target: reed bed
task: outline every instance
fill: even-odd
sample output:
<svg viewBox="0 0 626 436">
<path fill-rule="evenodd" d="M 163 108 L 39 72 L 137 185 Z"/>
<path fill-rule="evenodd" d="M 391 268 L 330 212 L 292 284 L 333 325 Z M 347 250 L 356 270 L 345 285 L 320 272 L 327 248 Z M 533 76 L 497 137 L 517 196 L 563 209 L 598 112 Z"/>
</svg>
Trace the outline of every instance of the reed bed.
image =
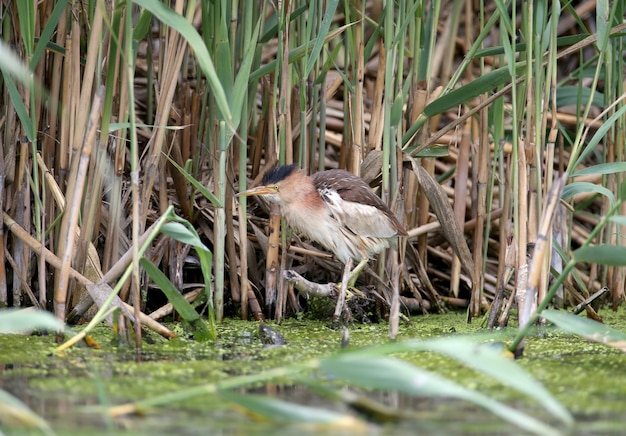
<svg viewBox="0 0 626 436">
<path fill-rule="evenodd" d="M 304 311 L 306 305 L 281 274 L 292 268 L 316 282 L 338 281 L 342 265 L 305 239 L 281 226 L 279 215 L 260 202 L 234 198 L 234 194 L 259 181 L 264 171 L 277 164 L 297 163 L 310 172 L 342 167 L 364 178 L 397 215 L 410 234 L 400 244 L 400 272 L 392 274 L 395 256 L 392 252 L 371 263 L 359 286 L 375 300 L 378 316 L 388 318 L 395 288 L 399 290 L 401 312 L 434 312 L 467 307 L 469 320 L 486 314 L 489 327 L 507 324 L 511 308 L 518 306 L 520 324 L 530 323 L 538 301 L 563 307 L 577 304 L 605 286 L 610 292 L 605 303 L 617 307 L 624 298 L 624 141 L 625 123 L 624 2 L 494 2 L 401 0 L 397 1 L 170 2 L 77 2 L 43 0 L 38 2 L 3 2 L 0 11 L 3 26 L 0 137 L 3 143 L 0 184 L 4 226 L 0 227 L 0 306 L 34 306 L 53 311 L 58 318 L 75 322 L 94 299 L 101 306 L 107 297 L 139 326 L 155 320 L 144 315 L 168 303 L 161 291 L 164 286 L 142 266 L 145 258 L 174 286 L 218 322 L 228 315 L 247 319 L 280 318 Z M 585 306 L 589 316 L 598 317 L 591 305 Z"/>
</svg>

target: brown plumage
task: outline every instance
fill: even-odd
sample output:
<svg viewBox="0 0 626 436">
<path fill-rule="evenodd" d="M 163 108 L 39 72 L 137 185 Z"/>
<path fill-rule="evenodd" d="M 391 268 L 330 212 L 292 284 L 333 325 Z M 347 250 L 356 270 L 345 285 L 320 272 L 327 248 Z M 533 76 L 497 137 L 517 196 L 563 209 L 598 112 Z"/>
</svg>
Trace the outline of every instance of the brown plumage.
<svg viewBox="0 0 626 436">
<path fill-rule="evenodd" d="M 331 251 L 344 263 L 351 258 L 363 265 L 373 255 L 394 244 L 397 236 L 407 236 L 406 231 L 392 212 L 362 179 L 344 170 L 331 170 L 319 172 L 310 177 L 295 165 L 275 167 L 264 175 L 261 185 L 238 194 L 238 196 L 246 196 L 261 195 L 269 201 L 280 205 L 281 213 L 290 226 Z"/>
</svg>

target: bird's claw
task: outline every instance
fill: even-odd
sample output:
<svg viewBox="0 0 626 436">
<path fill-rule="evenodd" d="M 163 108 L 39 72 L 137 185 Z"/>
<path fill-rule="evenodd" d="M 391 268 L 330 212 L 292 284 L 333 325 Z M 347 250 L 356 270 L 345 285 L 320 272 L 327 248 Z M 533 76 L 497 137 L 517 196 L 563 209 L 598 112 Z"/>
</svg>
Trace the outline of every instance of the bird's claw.
<svg viewBox="0 0 626 436">
<path fill-rule="evenodd" d="M 356 296 L 356 297 L 365 298 L 366 295 L 361 290 L 354 286 L 349 286 L 346 291 L 346 300 L 350 300 Z"/>
</svg>

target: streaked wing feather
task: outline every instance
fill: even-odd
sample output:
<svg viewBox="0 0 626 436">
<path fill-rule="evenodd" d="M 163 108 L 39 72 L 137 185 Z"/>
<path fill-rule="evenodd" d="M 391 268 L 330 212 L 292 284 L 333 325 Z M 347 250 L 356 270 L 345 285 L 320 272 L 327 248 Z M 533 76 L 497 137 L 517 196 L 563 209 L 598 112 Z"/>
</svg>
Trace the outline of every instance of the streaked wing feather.
<svg viewBox="0 0 626 436">
<path fill-rule="evenodd" d="M 313 174 L 313 183 L 327 203 L 329 208 L 334 216 L 353 232 L 359 236 L 385 238 L 390 238 L 397 234 L 406 235 L 405 231 L 397 219 L 389 209 L 362 179 L 344 170 L 330 170 Z"/>
<path fill-rule="evenodd" d="M 397 234 L 395 228 L 391 227 L 387 216 L 374 206 L 354 202 L 346 200 L 337 192 L 328 190 L 327 192 L 322 191 L 322 195 L 325 200 L 328 207 L 334 217 L 344 226 L 355 234 L 363 237 L 390 238 Z"/>
</svg>

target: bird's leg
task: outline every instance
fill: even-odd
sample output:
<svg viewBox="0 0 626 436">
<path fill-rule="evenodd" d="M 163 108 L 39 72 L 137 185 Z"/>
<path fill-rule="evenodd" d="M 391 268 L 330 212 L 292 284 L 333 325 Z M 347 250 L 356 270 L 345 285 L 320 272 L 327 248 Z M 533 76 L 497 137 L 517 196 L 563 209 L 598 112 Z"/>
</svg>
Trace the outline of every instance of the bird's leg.
<svg viewBox="0 0 626 436">
<path fill-rule="evenodd" d="M 355 294 L 362 297 L 366 296 L 359 290 L 355 286 L 357 280 L 360 275 L 368 262 L 368 258 L 364 257 L 354 269 L 350 271 L 348 268 L 348 265 L 352 266 L 352 259 L 349 259 L 344 269 L 344 273 L 340 284 L 341 288 L 347 283 L 346 290 L 347 288 L 347 299 L 350 299 Z"/>
<path fill-rule="evenodd" d="M 333 317 L 333 328 L 338 328 L 342 313 L 346 297 L 348 285 L 350 279 L 351 273 L 352 260 L 350 257 L 346 262 L 342 279 L 340 286 L 340 290 L 339 294 L 337 298 L 336 308 Z"/>
<path fill-rule="evenodd" d="M 348 282 L 348 288 L 354 288 L 357 280 L 360 275 L 364 269 L 368 262 L 368 258 L 364 257 L 354 269 L 350 272 Z M 344 275 L 343 279 L 345 280 L 346 279 L 345 274 Z"/>
</svg>

